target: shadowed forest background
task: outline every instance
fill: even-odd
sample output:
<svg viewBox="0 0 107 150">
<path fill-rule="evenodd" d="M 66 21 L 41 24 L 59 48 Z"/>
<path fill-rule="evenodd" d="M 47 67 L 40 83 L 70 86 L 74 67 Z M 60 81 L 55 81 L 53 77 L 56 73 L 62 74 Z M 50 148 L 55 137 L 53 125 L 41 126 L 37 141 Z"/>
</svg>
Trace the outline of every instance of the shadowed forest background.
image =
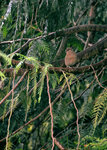
<svg viewBox="0 0 107 150">
<path fill-rule="evenodd" d="M 0 3 L 0 150 L 71 150 L 107 150 L 107 121 L 106 117 L 107 113 L 107 51 L 107 0 L 2 0 Z M 66 48 L 70 47 L 76 54 L 76 60 L 74 64 L 66 67 L 64 59 L 66 54 Z"/>
</svg>

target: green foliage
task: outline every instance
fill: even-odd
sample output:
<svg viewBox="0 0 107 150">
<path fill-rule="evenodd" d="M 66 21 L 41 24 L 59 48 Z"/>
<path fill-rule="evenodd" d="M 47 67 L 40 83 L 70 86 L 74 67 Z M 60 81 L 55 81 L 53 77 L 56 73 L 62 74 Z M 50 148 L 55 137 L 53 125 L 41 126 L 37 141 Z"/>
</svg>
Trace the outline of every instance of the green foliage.
<svg viewBox="0 0 107 150">
<path fill-rule="evenodd" d="M 68 79 L 69 83 L 71 85 L 73 80 L 75 79 L 77 80 L 77 82 L 79 81 L 77 80 L 76 76 L 74 74 L 71 73 L 66 73 L 67 76 L 67 79 Z M 61 87 L 62 87 L 62 89 L 65 87 L 65 84 L 66 84 L 66 79 L 65 79 L 64 75 L 61 75 L 59 81 L 58 81 L 58 84 L 61 82 L 62 82 L 62 86 Z M 63 82 L 62 82 L 63 81 Z"/>
<path fill-rule="evenodd" d="M 18 65 L 17 64 L 15 68 L 16 74 L 22 66 L 25 60 L 23 60 L 19 62 Z"/>
<path fill-rule="evenodd" d="M 38 88 L 38 92 L 39 96 L 38 101 L 40 103 L 42 93 L 43 89 L 45 76 L 46 76 L 48 72 L 48 68 L 52 66 L 50 64 L 46 64 L 46 62 L 43 68 L 42 67 L 42 72 L 40 76 L 40 84 Z"/>
<path fill-rule="evenodd" d="M 83 138 L 81 142 L 81 148 L 84 148 L 86 150 L 90 149 L 93 150 L 103 150 L 107 149 L 107 139 L 103 138 L 105 139 L 100 139 L 95 137 L 89 136 L 87 136 Z"/>
<path fill-rule="evenodd" d="M 71 123 L 74 118 L 74 115 L 72 111 L 71 112 L 71 108 L 68 108 L 64 107 L 68 104 L 67 103 L 62 101 L 61 99 L 58 105 L 56 110 L 56 107 L 54 110 L 54 123 L 57 124 L 56 129 L 58 125 L 59 128 L 63 128 L 62 129 L 66 127 Z M 62 100 L 66 101 L 68 100 L 64 99 Z"/>
<path fill-rule="evenodd" d="M 55 74 L 49 74 L 50 82 L 50 84 L 52 85 L 53 91 L 55 89 L 59 82 L 59 78 L 56 72 L 53 73 Z"/>
<path fill-rule="evenodd" d="M 32 57 L 33 56 L 34 57 L 38 57 L 40 61 L 41 60 L 45 60 L 45 62 L 48 61 L 49 62 L 48 58 L 49 54 L 50 46 L 45 40 L 38 40 L 36 41 L 35 41 L 31 44 L 29 45 L 30 47 L 28 51 L 27 56 Z"/>
<path fill-rule="evenodd" d="M 37 40 L 39 41 L 35 41 L 37 42 L 35 43 L 37 47 L 37 50 L 38 48 L 40 52 L 43 52 L 49 54 L 49 46 L 47 42 L 46 44 L 46 42 L 42 40 Z"/>
<path fill-rule="evenodd" d="M 0 71 L 0 78 L 2 81 L 6 79 L 5 75 Z"/>
<path fill-rule="evenodd" d="M 7 32 L 7 27 L 5 25 L 3 28 L 3 38 L 6 38 L 8 31 Z"/>
<path fill-rule="evenodd" d="M 107 90 L 104 90 L 96 99 L 93 110 L 93 123 L 94 129 L 100 124 L 102 120 L 105 116 L 107 112 Z"/>
<path fill-rule="evenodd" d="M 61 45 L 62 36 L 51 39 L 43 37 L 60 29 L 62 30 L 75 25 L 83 25 L 89 23 L 89 13 L 91 6 L 91 1 L 77 0 L 45 0 L 24 0 L 16 1 L 2 0 L 0 3 L 0 42 L 6 42 L 4 43 L 0 43 L 0 69 L 15 69 L 16 73 L 21 69 L 27 68 L 30 72 L 26 75 L 23 80 L 14 91 L 14 100 L 13 111 L 10 123 L 10 134 L 20 128 L 28 121 L 40 115 L 40 117 L 24 128 L 11 137 L 11 143 L 9 140 L 10 149 L 30 149 L 28 150 L 37 149 L 51 149 L 52 140 L 51 137 L 51 121 L 49 108 L 48 110 L 41 114 L 49 104 L 47 90 L 46 75 L 49 74 L 49 89 L 51 97 L 51 101 L 55 103 L 52 107 L 54 130 L 54 136 L 64 148 L 70 150 L 76 149 L 78 138 L 76 120 L 77 119 L 76 112 L 72 103 L 68 104 L 71 100 L 66 81 L 61 71 L 57 72 L 53 70 L 49 71 L 48 69 L 53 61 L 57 51 Z M 101 92 L 101 87 L 95 82 L 91 83 L 94 78 L 94 73 L 85 72 L 82 74 L 78 73 L 72 74 L 65 71 L 74 99 L 79 112 L 79 127 L 81 139 L 80 150 L 91 149 L 95 150 L 99 149 L 103 150 L 107 149 L 107 143 L 106 139 L 107 125 L 106 117 L 107 105 L 106 103 L 107 95 L 106 89 Z M 10 111 L 11 98 L 11 94 L 0 106 L 0 140 L 7 135 L 7 123 Z M 73 47 L 74 51 L 77 52 L 82 51 L 86 42 L 88 32 L 80 33 L 70 35 L 64 46 L 65 47 Z M 106 0 L 98 1 L 97 0 L 95 14 L 95 24 L 106 24 L 107 15 L 106 10 L 107 4 Z M 1 85 L 0 92 L 0 101 L 12 90 L 13 84 L 13 76 L 11 79 L 4 76 L 5 72 L 0 72 L 0 79 L 4 81 L 4 86 Z M 105 58 L 102 52 L 101 55 L 83 61 L 75 66 L 79 67 L 96 63 Z M 90 40 L 88 44 L 96 42 L 106 33 L 95 32 L 94 37 Z M 106 86 L 106 71 L 102 70 L 102 74 L 98 75 L 99 80 L 104 87 Z M 12 65 L 11 61 L 13 58 L 21 62 L 16 65 Z M 58 59 L 59 61 L 65 57 L 65 48 Z M 21 77 L 16 75 L 14 85 L 17 84 Z M 3 150 L 5 146 L 5 142 L 0 143 L 0 150 Z M 34 66 L 33 70 L 29 69 L 30 63 Z M 16 50 L 20 49 L 19 53 L 13 54 Z M 59 149 L 55 144 L 55 150 Z M 98 68 L 96 72 L 102 69 L 103 68 Z M 28 69 L 25 63 L 28 63 Z M 32 41 L 28 41 L 28 39 L 32 39 Z M 11 2 L 11 7 L 8 6 Z"/>
<path fill-rule="evenodd" d="M 13 148 L 13 145 L 11 141 L 9 139 L 7 149 L 10 150 L 14 149 Z M 6 150 L 6 148 L 4 149 Z"/>
<path fill-rule="evenodd" d="M 11 58 L 8 57 L 10 56 L 8 56 L 4 53 L 0 51 L 0 56 L 2 60 L 3 58 L 3 63 L 6 65 L 11 65 Z"/>
</svg>

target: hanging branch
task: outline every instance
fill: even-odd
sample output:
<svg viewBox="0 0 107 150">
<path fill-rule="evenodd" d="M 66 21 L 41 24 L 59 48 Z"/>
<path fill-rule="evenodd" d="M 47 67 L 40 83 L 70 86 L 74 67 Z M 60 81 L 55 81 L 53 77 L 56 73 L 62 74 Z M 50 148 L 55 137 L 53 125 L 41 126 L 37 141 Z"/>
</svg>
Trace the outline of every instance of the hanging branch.
<svg viewBox="0 0 107 150">
<path fill-rule="evenodd" d="M 67 78 L 65 73 L 64 72 L 63 70 L 62 72 L 66 80 L 67 84 L 71 97 L 71 99 L 73 103 L 77 113 L 77 121 L 76 122 L 77 126 L 78 140 L 77 150 L 79 149 L 80 141 L 80 136 L 79 129 L 79 125 L 78 121 L 79 119 L 78 110 L 76 106 L 75 102 L 73 98 L 73 94 L 70 88 L 70 86 L 68 82 L 68 78 Z"/>
<path fill-rule="evenodd" d="M 6 150 L 8 150 L 8 142 L 9 134 L 10 122 L 13 110 L 14 98 L 14 89 L 15 75 L 15 70 L 14 73 L 13 80 L 12 93 L 12 99 L 11 104 L 10 115 L 8 121 L 7 133 L 6 140 Z"/>
<path fill-rule="evenodd" d="M 53 140 L 52 145 L 52 150 L 54 149 L 54 142 L 53 129 L 53 118 L 52 109 L 51 98 L 49 90 L 49 81 L 48 72 L 47 74 L 47 91 L 49 99 L 49 105 L 50 109 L 51 121 L 51 132 L 52 142 Z"/>
</svg>

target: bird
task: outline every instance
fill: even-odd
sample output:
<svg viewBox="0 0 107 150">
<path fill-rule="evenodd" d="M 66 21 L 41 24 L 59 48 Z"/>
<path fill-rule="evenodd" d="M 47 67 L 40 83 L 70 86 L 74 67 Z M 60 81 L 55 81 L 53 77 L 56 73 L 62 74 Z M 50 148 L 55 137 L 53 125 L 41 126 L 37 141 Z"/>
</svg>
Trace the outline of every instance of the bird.
<svg viewBox="0 0 107 150">
<path fill-rule="evenodd" d="M 75 64 L 77 60 L 77 54 L 71 49 L 73 48 L 67 48 L 66 51 L 65 61 L 65 65 L 68 67 Z"/>
</svg>

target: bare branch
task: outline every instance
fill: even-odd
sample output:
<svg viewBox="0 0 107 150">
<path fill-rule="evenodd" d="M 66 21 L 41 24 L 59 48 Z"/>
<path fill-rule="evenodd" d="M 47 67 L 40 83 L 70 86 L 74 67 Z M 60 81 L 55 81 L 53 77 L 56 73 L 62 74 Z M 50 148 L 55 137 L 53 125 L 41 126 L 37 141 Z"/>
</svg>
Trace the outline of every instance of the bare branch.
<svg viewBox="0 0 107 150">
<path fill-rule="evenodd" d="M 71 96 L 71 99 L 73 103 L 77 113 L 77 118 L 76 122 L 77 126 L 78 140 L 77 150 L 79 149 L 80 141 L 80 136 L 79 129 L 79 125 L 78 120 L 79 122 L 79 116 L 77 107 L 73 97 L 73 94 L 70 88 L 69 81 L 68 83 L 68 78 L 67 78 L 65 73 L 62 71 L 67 83 L 68 88 Z"/>
<path fill-rule="evenodd" d="M 49 105 L 50 109 L 51 121 L 51 130 L 52 144 L 52 150 L 54 149 L 54 142 L 53 129 L 53 116 L 52 109 L 51 98 L 49 90 L 49 81 L 48 72 L 47 74 L 47 91 L 49 99 Z"/>
</svg>

